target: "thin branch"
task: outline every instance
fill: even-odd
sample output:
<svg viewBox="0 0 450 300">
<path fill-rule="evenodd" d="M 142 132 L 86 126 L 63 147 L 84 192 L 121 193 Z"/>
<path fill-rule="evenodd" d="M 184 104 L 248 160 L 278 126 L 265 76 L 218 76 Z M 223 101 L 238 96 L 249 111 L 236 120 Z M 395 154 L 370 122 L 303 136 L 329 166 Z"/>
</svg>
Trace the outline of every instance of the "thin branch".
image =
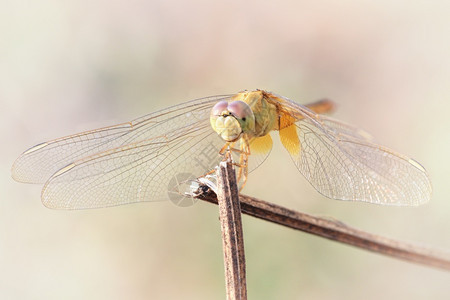
<svg viewBox="0 0 450 300">
<path fill-rule="evenodd" d="M 241 194 L 240 197 L 241 211 L 246 214 L 291 228 L 364 249 L 407 261 L 421 264 L 450 271 L 450 257 L 448 253 L 442 253 L 432 249 L 418 246 L 400 241 L 377 235 L 353 228 L 339 221 L 331 220 L 310 215 L 285 208 L 281 206 Z M 217 200 L 214 192 L 202 187 L 203 192 L 197 198 L 208 202 L 217 204 Z"/>
<path fill-rule="evenodd" d="M 240 204 L 239 200 L 239 196 L 235 173 L 230 159 L 220 163 L 217 173 L 218 187 L 218 196 L 217 194 L 220 216 L 223 245 L 227 299 L 238 299 L 243 300 L 247 299 L 245 268 L 245 259 L 243 235 Z"/>
</svg>

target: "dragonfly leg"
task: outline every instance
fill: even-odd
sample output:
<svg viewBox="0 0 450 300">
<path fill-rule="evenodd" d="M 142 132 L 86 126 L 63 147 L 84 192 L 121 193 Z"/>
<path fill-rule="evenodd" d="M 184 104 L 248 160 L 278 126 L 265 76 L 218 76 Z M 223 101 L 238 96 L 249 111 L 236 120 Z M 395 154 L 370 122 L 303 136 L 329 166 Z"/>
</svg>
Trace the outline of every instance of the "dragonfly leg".
<svg viewBox="0 0 450 300">
<path fill-rule="evenodd" d="M 239 154 L 239 163 L 233 162 L 233 165 L 239 168 L 237 176 L 237 182 L 243 181 L 240 192 L 246 183 L 248 175 L 248 158 L 250 154 L 249 140 L 247 136 L 245 135 L 241 138 L 240 149 L 233 148 L 237 142 L 228 142 L 223 146 L 219 152 L 221 155 L 225 155 L 231 157 L 231 153 L 234 152 Z M 215 171 L 207 173 L 210 174 Z"/>
<path fill-rule="evenodd" d="M 239 159 L 239 164 L 237 165 L 239 168 L 237 178 L 237 182 L 240 182 L 242 176 L 243 170 L 244 167 L 245 169 L 244 160 L 244 155 L 245 155 L 243 151 L 243 143 L 240 144 L 240 149 L 239 154 L 240 152 Z"/>
<path fill-rule="evenodd" d="M 240 150 L 240 154 L 239 169 L 237 181 L 239 182 L 242 178 L 243 183 L 240 188 L 239 191 L 241 191 L 245 185 L 247 180 L 248 170 L 248 158 L 250 154 L 249 141 L 247 136 L 245 135 L 241 140 Z"/>
<path fill-rule="evenodd" d="M 226 156 L 229 151 L 226 150 L 230 150 L 233 151 L 233 150 L 237 151 L 238 150 L 234 148 L 234 146 L 236 142 L 226 142 L 224 146 L 223 146 L 219 152 L 220 155 L 224 155 L 225 154 Z"/>
</svg>

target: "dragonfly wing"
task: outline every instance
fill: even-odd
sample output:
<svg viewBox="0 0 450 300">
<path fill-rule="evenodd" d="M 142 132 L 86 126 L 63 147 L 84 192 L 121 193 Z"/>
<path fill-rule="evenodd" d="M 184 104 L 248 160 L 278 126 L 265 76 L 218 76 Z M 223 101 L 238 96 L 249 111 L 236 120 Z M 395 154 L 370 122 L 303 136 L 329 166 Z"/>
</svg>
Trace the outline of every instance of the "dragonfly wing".
<svg viewBox="0 0 450 300">
<path fill-rule="evenodd" d="M 191 180 L 204 175 L 215 167 L 221 159 L 219 152 L 224 143 L 220 137 L 214 132 L 210 126 L 208 117 L 193 122 L 187 119 L 187 124 L 182 127 L 178 126 L 163 136 L 156 137 L 105 151 L 76 161 L 59 170 L 47 181 L 42 192 L 42 201 L 47 207 L 69 209 L 94 208 L 112 206 L 136 202 L 164 200 L 184 191 L 179 190 L 182 185 L 189 185 Z"/>
<path fill-rule="evenodd" d="M 253 171 L 265 161 L 272 150 L 273 142 L 270 134 L 265 135 L 265 136 L 253 139 L 249 142 L 251 154 L 249 158 L 249 172 Z"/>
<path fill-rule="evenodd" d="M 303 106 L 284 98 L 280 98 L 281 106 L 297 120 L 293 125 L 296 129 L 301 151 L 288 151 L 297 167 L 318 192 L 330 198 L 345 200 L 361 201 L 387 205 L 418 205 L 426 202 L 431 198 L 432 188 L 426 171 L 419 163 L 405 156 L 371 142 L 370 136 L 356 128 L 323 116 L 316 114 Z"/>
<path fill-rule="evenodd" d="M 250 150 L 250 154 L 248 158 L 248 164 L 247 162 L 248 171 L 251 172 L 257 168 L 266 160 L 272 149 L 273 143 L 270 134 L 262 137 L 254 138 L 249 141 Z M 240 158 L 241 154 L 235 151 L 232 151 L 232 157 L 234 162 L 240 162 Z M 237 141 L 233 148 L 237 149 L 241 149 L 241 143 L 245 143 L 242 139 Z M 237 171 L 239 172 L 239 166 L 236 166 Z"/>
<path fill-rule="evenodd" d="M 354 126 L 324 115 L 320 115 L 320 119 L 321 123 L 336 134 L 336 135 L 350 139 L 361 140 L 369 142 L 374 142 L 375 140 L 370 134 L 363 130 Z"/>
<path fill-rule="evenodd" d="M 230 100 L 230 96 L 216 96 L 188 102 L 151 114 L 127 123 L 73 135 L 38 145 L 23 153 L 16 161 L 13 167 L 13 175 L 16 180 L 28 182 L 40 182 L 48 178 L 42 192 L 42 202 L 49 208 L 76 209 L 106 207 L 136 202 L 166 200 L 178 201 L 185 196 L 185 192 L 189 192 L 190 183 L 197 178 L 203 176 L 214 169 L 222 158 L 219 152 L 225 143 L 210 126 L 209 118 L 211 109 L 217 101 Z M 261 154 L 250 157 L 249 163 L 256 168 L 270 152 L 271 140 L 264 139 L 254 145 L 261 149 Z"/>
<path fill-rule="evenodd" d="M 62 168 L 80 159 L 112 149 L 141 141 L 148 140 L 162 136 L 174 130 L 185 122 L 194 121 L 197 119 L 208 119 L 212 107 L 217 101 L 229 99 L 229 96 L 215 96 L 195 100 L 158 111 L 126 123 L 84 132 L 42 143 L 35 146 L 24 152 L 15 162 L 12 168 L 12 176 L 16 181 L 32 183 L 44 183 L 53 174 Z"/>
</svg>

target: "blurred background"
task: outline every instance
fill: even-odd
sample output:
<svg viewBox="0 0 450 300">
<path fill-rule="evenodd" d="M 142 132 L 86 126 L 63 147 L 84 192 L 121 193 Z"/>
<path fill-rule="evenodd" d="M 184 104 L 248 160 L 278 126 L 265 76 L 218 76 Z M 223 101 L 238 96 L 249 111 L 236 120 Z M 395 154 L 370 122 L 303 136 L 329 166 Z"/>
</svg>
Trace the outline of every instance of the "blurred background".
<svg viewBox="0 0 450 300">
<path fill-rule="evenodd" d="M 399 208 L 329 200 L 318 194 L 296 169 L 287 153 L 277 141 L 268 160 L 250 176 L 245 193 L 307 213 L 331 217 L 363 230 L 442 249 L 450 249 L 450 135 L 450 83 L 450 5 L 448 1 L 246 1 L 74 1 L 6 1 L 0 3 L 0 133 L 3 141 L 0 150 L 0 299 L 225 299 L 225 289 L 218 209 L 214 205 L 199 203 L 189 208 L 180 208 L 169 202 L 136 204 L 105 209 L 74 211 L 49 210 L 40 203 L 40 186 L 20 184 L 11 179 L 10 168 L 16 157 L 30 146 L 49 139 L 125 121 L 194 98 L 258 88 L 275 92 L 303 104 L 326 96 L 339 104 L 335 117 L 365 129 L 385 145 L 414 158 L 426 167 L 433 182 L 434 194 L 430 204 L 413 208 Z M 448 299 L 450 292 L 450 273 L 396 260 L 243 216 L 249 299 Z"/>
</svg>

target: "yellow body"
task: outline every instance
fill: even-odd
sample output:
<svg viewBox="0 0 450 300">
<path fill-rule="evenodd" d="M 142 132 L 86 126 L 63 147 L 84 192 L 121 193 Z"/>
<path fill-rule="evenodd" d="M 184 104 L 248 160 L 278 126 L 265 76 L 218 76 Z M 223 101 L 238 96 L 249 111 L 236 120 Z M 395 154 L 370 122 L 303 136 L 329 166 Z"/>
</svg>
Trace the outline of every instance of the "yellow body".
<svg viewBox="0 0 450 300">
<path fill-rule="evenodd" d="M 294 123 L 300 119 L 291 113 L 286 106 L 280 105 L 284 101 L 274 94 L 260 90 L 255 91 L 246 91 L 238 93 L 230 98 L 229 106 L 225 103 L 221 103 L 211 114 L 211 124 L 214 130 L 223 138 L 226 143 L 222 152 L 227 148 L 233 151 L 238 152 L 240 157 L 237 166 L 239 166 L 238 181 L 242 176 L 245 184 L 248 171 L 248 157 L 252 152 L 261 153 L 268 153 L 272 147 L 272 140 L 269 133 L 275 130 L 280 131 L 280 140 L 290 154 L 298 156 L 300 153 L 301 147 L 296 128 Z M 325 112 L 333 109 L 329 101 L 315 103 L 308 107 L 314 112 Z M 232 109 L 227 107 L 234 106 L 240 108 L 241 116 L 236 116 Z M 239 141 L 240 148 L 235 150 L 234 146 Z M 237 103 L 241 101 L 245 103 Z"/>
<path fill-rule="evenodd" d="M 285 148 L 292 154 L 299 154 L 300 150 L 300 144 L 295 126 L 294 124 L 296 120 L 280 106 L 277 96 L 267 92 L 259 90 L 256 91 L 238 93 L 236 96 L 232 97 L 232 100 L 240 100 L 245 102 L 249 105 L 255 116 L 255 128 L 254 132 L 247 132 L 249 138 L 254 146 L 251 148 L 259 152 L 260 151 L 265 152 L 265 148 L 271 147 L 272 143 L 271 139 L 268 135 L 272 130 L 280 130 L 280 139 Z M 267 136 L 265 139 L 259 140 L 256 138 L 261 138 Z M 261 148 L 264 144 L 266 147 Z"/>
<path fill-rule="evenodd" d="M 256 90 L 258 91 L 246 92 L 241 92 L 237 94 L 231 98 L 232 101 L 236 101 L 240 100 L 248 104 L 253 113 L 255 117 L 255 126 L 253 131 L 247 132 L 243 132 L 249 135 L 249 138 L 254 138 L 261 137 L 267 135 L 270 131 L 278 129 L 278 110 L 276 106 L 268 101 L 268 95 L 265 91 Z"/>
<path fill-rule="evenodd" d="M 300 144 L 295 126 L 296 119 L 284 108 L 280 104 L 279 97 L 273 94 L 260 90 L 248 91 L 241 92 L 231 97 L 230 102 L 237 101 L 243 101 L 249 106 L 254 116 L 254 125 L 250 126 L 246 126 L 234 118 L 211 118 L 211 124 L 214 130 L 227 142 L 234 142 L 240 139 L 241 149 L 250 154 L 250 149 L 244 149 L 251 145 L 252 151 L 259 152 L 265 152 L 271 149 L 272 141 L 269 132 L 276 130 L 280 130 L 280 140 L 285 147 L 291 154 L 298 155 L 300 151 Z"/>
</svg>

